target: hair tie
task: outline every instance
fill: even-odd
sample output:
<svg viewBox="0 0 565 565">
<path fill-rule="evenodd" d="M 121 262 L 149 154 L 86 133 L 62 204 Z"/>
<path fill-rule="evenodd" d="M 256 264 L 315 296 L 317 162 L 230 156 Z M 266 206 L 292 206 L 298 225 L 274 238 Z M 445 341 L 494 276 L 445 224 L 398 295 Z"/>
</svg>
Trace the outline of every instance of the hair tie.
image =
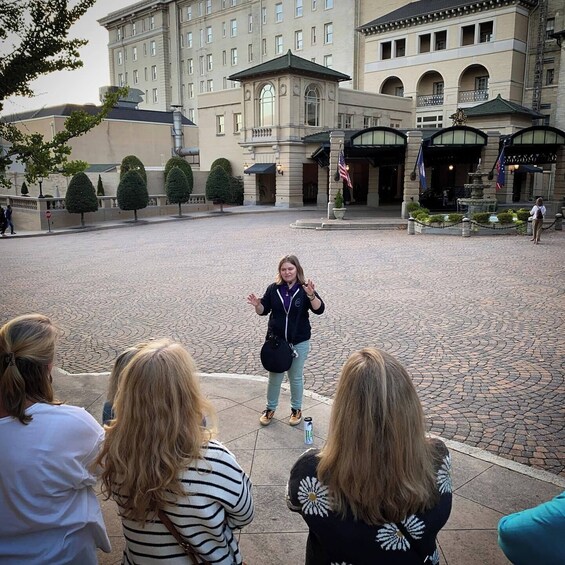
<svg viewBox="0 0 565 565">
<path fill-rule="evenodd" d="M 10 352 L 6 354 L 5 359 L 6 357 L 6 362 L 8 366 L 14 366 L 16 361 L 15 354 L 12 352 Z"/>
</svg>

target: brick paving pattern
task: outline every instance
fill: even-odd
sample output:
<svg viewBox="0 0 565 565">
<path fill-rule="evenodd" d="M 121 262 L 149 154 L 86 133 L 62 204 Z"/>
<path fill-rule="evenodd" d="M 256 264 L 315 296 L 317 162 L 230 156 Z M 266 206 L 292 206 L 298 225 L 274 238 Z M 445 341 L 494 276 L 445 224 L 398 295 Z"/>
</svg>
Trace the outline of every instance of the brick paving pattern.
<svg viewBox="0 0 565 565">
<path fill-rule="evenodd" d="M 234 215 L 113 230 L 7 241 L 2 242 L 1 322 L 21 313 L 39 311 L 53 317 L 65 332 L 58 351 L 57 365 L 70 372 L 107 371 L 120 350 L 151 337 L 168 336 L 186 343 L 202 371 L 265 375 L 257 355 L 266 331 L 266 318 L 258 318 L 244 299 L 250 292 L 261 293 L 272 280 L 279 256 L 295 251 L 328 306 L 325 315 L 313 318 L 313 349 L 306 366 L 306 388 L 332 397 L 341 366 L 351 351 L 367 345 L 379 346 L 399 358 L 411 372 L 423 402 L 432 432 L 565 477 L 565 349 L 564 328 L 565 246 L 563 232 L 547 231 L 540 246 L 533 246 L 526 237 L 513 235 L 464 239 L 456 236 L 408 236 L 405 231 L 341 231 L 291 230 L 289 225 L 300 213 L 284 212 L 274 214 Z"/>
</svg>

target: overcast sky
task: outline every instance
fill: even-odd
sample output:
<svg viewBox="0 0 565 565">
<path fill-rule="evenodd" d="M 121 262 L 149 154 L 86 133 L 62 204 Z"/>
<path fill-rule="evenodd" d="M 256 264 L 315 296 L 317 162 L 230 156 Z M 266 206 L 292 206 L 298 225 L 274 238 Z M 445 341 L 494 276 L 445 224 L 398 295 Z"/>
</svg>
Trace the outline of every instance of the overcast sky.
<svg viewBox="0 0 565 565">
<path fill-rule="evenodd" d="M 106 29 L 98 24 L 97 20 L 116 10 L 128 5 L 134 4 L 136 0 L 98 0 L 71 30 L 69 37 L 88 39 L 90 43 L 81 49 L 81 59 L 84 64 L 83 68 L 73 71 L 63 71 L 42 76 L 31 84 L 35 96 L 31 98 L 17 97 L 10 98 L 4 101 L 3 115 L 10 114 L 68 103 L 92 103 L 99 104 L 99 88 L 110 84 L 107 42 L 108 44 L 108 33 Z"/>
</svg>

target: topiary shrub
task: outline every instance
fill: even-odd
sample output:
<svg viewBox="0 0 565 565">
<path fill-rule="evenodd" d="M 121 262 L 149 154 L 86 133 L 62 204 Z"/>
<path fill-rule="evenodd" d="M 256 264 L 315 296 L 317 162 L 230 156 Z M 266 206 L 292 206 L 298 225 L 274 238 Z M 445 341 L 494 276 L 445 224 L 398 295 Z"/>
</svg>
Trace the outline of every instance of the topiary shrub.
<svg viewBox="0 0 565 565">
<path fill-rule="evenodd" d="M 143 164 L 139 158 L 133 155 L 125 156 L 122 161 L 120 171 L 120 181 L 125 175 L 125 174 L 131 170 L 138 172 L 147 187 L 147 176 L 145 168 Z"/>
<path fill-rule="evenodd" d="M 445 216 L 442 214 L 438 214 L 430 216 L 429 215 L 429 220 L 428 220 L 430 224 L 433 223 L 443 224 L 445 220 Z"/>
<path fill-rule="evenodd" d="M 464 216 L 463 214 L 459 213 L 451 213 L 449 214 L 448 215 L 448 221 L 451 223 L 457 223 L 461 222 Z"/>
<path fill-rule="evenodd" d="M 411 216 L 415 219 L 416 219 L 421 222 L 425 221 L 425 219 L 427 219 L 429 215 L 429 210 L 425 208 L 421 208 L 412 212 Z"/>
<path fill-rule="evenodd" d="M 117 197 L 118 205 L 121 210 L 134 210 L 134 221 L 137 221 L 137 210 L 147 207 L 149 201 L 149 197 L 146 184 L 137 170 L 130 170 L 121 179 L 117 189 Z"/>
<path fill-rule="evenodd" d="M 344 200 L 343 201 L 343 196 L 341 192 L 341 190 L 338 190 L 334 200 L 334 207 L 340 209 L 338 208 L 343 208 Z"/>
<path fill-rule="evenodd" d="M 167 162 L 165 166 L 165 183 L 169 173 L 173 167 L 178 167 L 185 175 L 187 179 L 189 188 L 191 193 L 192 193 L 194 182 L 193 177 L 193 173 L 192 169 L 190 165 L 186 160 L 182 158 L 177 156 L 172 156 Z"/>
<path fill-rule="evenodd" d="M 210 171 L 219 166 L 223 168 L 229 177 L 232 176 L 232 169 L 231 164 L 229 160 L 225 158 L 217 158 L 212 164 L 210 168 Z"/>
<path fill-rule="evenodd" d="M 472 219 L 476 222 L 480 224 L 489 224 L 489 219 L 491 214 L 488 212 L 476 212 L 478 213 L 474 213 Z"/>
<path fill-rule="evenodd" d="M 530 211 L 527 209 L 521 208 L 516 212 L 517 218 L 518 220 L 523 221 L 527 221 L 530 216 Z"/>
<path fill-rule="evenodd" d="M 81 226 L 84 227 L 84 213 L 89 212 L 96 212 L 98 209 L 98 200 L 96 196 L 94 187 L 90 179 L 83 171 L 73 176 L 68 187 L 65 198 L 65 208 L 70 213 L 81 213 Z"/>
<path fill-rule="evenodd" d="M 221 205 L 221 212 L 223 212 L 223 205 L 227 200 L 229 196 L 229 186 L 230 178 L 222 166 L 218 166 L 210 170 L 206 184 L 206 195 L 207 199 L 211 200 Z"/>
<path fill-rule="evenodd" d="M 103 185 L 101 177 L 100 173 L 98 177 L 96 196 L 105 196 L 104 188 Z"/>
<path fill-rule="evenodd" d="M 21 188 L 20 192 L 22 196 L 27 196 L 29 195 L 29 191 L 26 182 L 24 181 L 21 187 Z"/>
<path fill-rule="evenodd" d="M 243 205 L 244 195 L 244 191 L 243 180 L 239 177 L 230 177 L 229 188 L 230 186 L 230 193 L 228 203 L 238 205 Z"/>
<path fill-rule="evenodd" d="M 407 212 L 410 213 L 411 213 L 421 208 L 419 202 L 409 202 L 406 207 Z"/>
<path fill-rule="evenodd" d="M 189 201 L 191 192 L 186 176 L 180 168 L 175 166 L 170 169 L 167 176 L 165 186 L 165 190 L 170 203 L 178 204 L 179 208 L 179 217 L 182 216 L 181 204 Z"/>
<path fill-rule="evenodd" d="M 497 214 L 497 218 L 500 224 L 512 224 L 514 220 L 514 217 L 512 213 L 508 212 L 501 212 Z"/>
</svg>

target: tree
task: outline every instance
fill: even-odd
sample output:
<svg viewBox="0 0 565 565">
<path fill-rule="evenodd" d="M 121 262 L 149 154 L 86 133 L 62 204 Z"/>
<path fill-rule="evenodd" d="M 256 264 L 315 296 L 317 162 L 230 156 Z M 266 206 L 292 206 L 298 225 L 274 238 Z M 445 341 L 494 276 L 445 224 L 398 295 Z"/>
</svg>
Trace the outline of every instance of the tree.
<svg viewBox="0 0 565 565">
<path fill-rule="evenodd" d="M 81 213 L 81 226 L 84 227 L 84 213 L 89 212 L 96 212 L 98 209 L 98 200 L 96 196 L 94 187 L 88 176 L 83 172 L 78 172 L 71 180 L 66 193 L 65 200 L 65 207 L 69 213 Z"/>
<path fill-rule="evenodd" d="M 232 175 L 232 169 L 231 164 L 229 160 L 225 158 L 217 158 L 212 164 L 210 168 L 210 171 L 217 167 L 218 166 L 222 167 L 225 171 L 227 173 L 228 177 Z"/>
<path fill-rule="evenodd" d="M 97 185 L 97 190 L 96 192 L 97 196 L 105 196 L 104 188 L 103 185 L 101 177 L 101 176 L 99 173 Z"/>
<path fill-rule="evenodd" d="M 26 182 L 24 181 L 22 185 L 21 190 L 20 192 L 22 196 L 26 196 L 30 193 L 29 192 Z"/>
<path fill-rule="evenodd" d="M 229 196 L 229 178 L 230 178 L 222 166 L 217 166 L 210 171 L 206 184 L 206 197 L 221 205 L 221 212 L 223 212 L 223 205 L 227 200 Z"/>
<path fill-rule="evenodd" d="M 130 170 L 123 175 L 117 189 L 117 198 L 119 208 L 123 210 L 134 210 L 134 221 L 137 221 L 137 210 L 147 207 L 149 201 L 149 197 L 146 184 L 137 170 Z"/>
<path fill-rule="evenodd" d="M 176 166 L 180 168 L 184 173 L 186 177 L 189 184 L 190 191 L 192 194 L 193 186 L 194 182 L 192 169 L 190 165 L 186 160 L 182 158 L 177 156 L 172 156 L 167 162 L 165 166 L 165 179 L 166 181 L 169 172 L 172 168 Z"/>
<path fill-rule="evenodd" d="M 178 204 L 179 208 L 179 217 L 182 216 L 181 204 L 189 201 L 191 190 L 189 186 L 188 181 L 183 171 L 178 167 L 173 167 L 169 172 L 166 179 L 165 188 L 167 196 L 170 202 Z"/>
<path fill-rule="evenodd" d="M 42 75 L 61 70 L 72 70 L 83 66 L 78 53 L 80 47 L 86 44 L 86 40 L 67 38 L 70 28 L 97 0 L 79 0 L 72 6 L 65 0 L 0 0 L 0 51 L 3 55 L 0 59 L 0 112 L 6 99 L 14 95 L 33 96 L 30 82 Z M 68 160 L 71 150 L 66 143 L 71 139 L 82 135 L 100 123 L 114 106 L 120 96 L 126 93 L 128 89 L 118 89 L 107 96 L 101 108 L 94 116 L 82 111 L 73 112 L 65 122 L 65 128 L 56 134 L 48 142 L 40 133 L 22 133 L 14 123 L 6 119 L 0 122 L 0 137 L 7 141 L 10 148 L 0 155 L 0 183 L 9 188 L 10 182 L 1 173 L 16 159 L 26 166 L 25 179 L 32 183 L 54 171 L 59 170 Z"/>
<path fill-rule="evenodd" d="M 123 158 L 120 169 L 120 179 L 122 179 L 126 173 L 132 170 L 137 171 L 142 178 L 147 187 L 147 176 L 145 168 L 143 164 L 139 158 L 133 155 L 130 155 Z"/>
</svg>

